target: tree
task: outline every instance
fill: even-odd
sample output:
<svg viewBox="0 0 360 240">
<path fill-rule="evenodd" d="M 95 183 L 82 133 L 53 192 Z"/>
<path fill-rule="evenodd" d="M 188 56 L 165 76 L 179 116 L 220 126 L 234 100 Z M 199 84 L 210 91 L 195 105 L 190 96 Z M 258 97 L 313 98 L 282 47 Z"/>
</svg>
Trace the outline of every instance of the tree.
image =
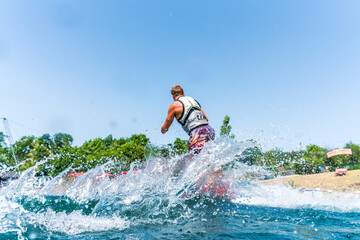
<svg viewBox="0 0 360 240">
<path fill-rule="evenodd" d="M 14 151 L 17 158 L 19 162 L 21 162 L 29 158 L 29 155 L 32 149 L 34 149 L 35 141 L 36 137 L 34 136 L 24 136 L 13 145 Z"/>
<path fill-rule="evenodd" d="M 312 144 L 309 144 L 311 145 L 306 146 L 306 150 L 300 151 L 300 156 L 302 157 L 299 157 L 294 165 L 295 170 L 297 174 L 309 174 L 318 173 L 320 169 L 320 167 L 327 163 L 326 161 L 327 161 L 326 154 L 327 150 L 316 145 Z M 331 169 L 335 168 L 331 165 Z M 328 162 L 330 165 L 331 163 Z"/>
<path fill-rule="evenodd" d="M 348 166 L 349 164 L 349 169 L 359 169 L 360 167 L 360 146 L 355 144 L 351 142 L 345 144 L 345 148 L 351 148 L 353 156 L 343 156 L 347 162 Z M 351 162 L 352 164 L 349 163 Z"/>
<path fill-rule="evenodd" d="M 223 124 L 221 127 L 220 132 L 220 136 L 224 135 L 226 136 L 230 136 L 228 137 L 233 138 L 236 136 L 233 134 L 230 135 L 230 133 L 232 128 L 229 123 L 230 121 L 230 117 L 227 115 L 224 117 Z"/>
<path fill-rule="evenodd" d="M 247 147 L 241 154 L 236 156 L 238 161 L 245 163 L 249 165 L 259 164 L 260 165 L 264 165 L 262 160 L 263 154 L 261 147 L 255 140 L 251 139 L 250 139 L 246 141 L 254 145 L 251 147 Z"/>
<path fill-rule="evenodd" d="M 176 140 L 174 141 L 172 149 L 173 151 L 176 155 L 180 155 L 188 152 L 189 144 L 188 140 L 181 140 L 180 138 L 176 138 Z"/>
<path fill-rule="evenodd" d="M 73 138 L 70 134 L 62 133 L 55 133 L 53 137 L 53 148 L 56 151 L 66 146 L 71 146 L 73 142 Z"/>
<path fill-rule="evenodd" d="M 8 161 L 9 150 L 6 146 L 5 140 L 5 136 L 2 131 L 1 133 L 0 131 L 0 167 L 3 164 L 5 164 L 6 167 L 8 165 L 6 164 Z"/>
<path fill-rule="evenodd" d="M 5 148 L 6 147 L 5 138 L 6 137 L 3 132 L 0 132 L 0 148 Z"/>
<path fill-rule="evenodd" d="M 103 140 L 104 144 L 108 147 L 111 146 L 115 139 L 113 137 L 111 133 L 110 135 L 109 135 L 104 139 Z"/>
</svg>

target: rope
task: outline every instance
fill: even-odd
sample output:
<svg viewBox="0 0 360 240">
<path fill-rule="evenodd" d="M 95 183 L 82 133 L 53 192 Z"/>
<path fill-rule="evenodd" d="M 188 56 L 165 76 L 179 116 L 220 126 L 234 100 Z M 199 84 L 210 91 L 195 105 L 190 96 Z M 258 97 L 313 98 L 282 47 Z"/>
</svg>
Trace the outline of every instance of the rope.
<svg viewBox="0 0 360 240">
<path fill-rule="evenodd" d="M 43 134 L 41 132 L 26 126 L 22 124 L 16 122 L 12 120 L 7 119 L 9 120 L 8 121 L 24 128 L 30 130 L 39 134 Z"/>
</svg>

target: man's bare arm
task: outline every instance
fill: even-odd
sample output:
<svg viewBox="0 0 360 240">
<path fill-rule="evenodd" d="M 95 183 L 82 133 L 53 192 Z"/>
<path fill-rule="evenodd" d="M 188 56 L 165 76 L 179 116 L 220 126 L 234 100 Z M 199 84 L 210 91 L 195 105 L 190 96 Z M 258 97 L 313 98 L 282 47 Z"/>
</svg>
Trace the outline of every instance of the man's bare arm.
<svg viewBox="0 0 360 240">
<path fill-rule="evenodd" d="M 169 107 L 168 114 L 164 123 L 161 129 L 161 131 L 164 135 L 167 132 L 173 121 L 175 116 L 175 109 L 173 105 L 172 105 Z"/>
</svg>

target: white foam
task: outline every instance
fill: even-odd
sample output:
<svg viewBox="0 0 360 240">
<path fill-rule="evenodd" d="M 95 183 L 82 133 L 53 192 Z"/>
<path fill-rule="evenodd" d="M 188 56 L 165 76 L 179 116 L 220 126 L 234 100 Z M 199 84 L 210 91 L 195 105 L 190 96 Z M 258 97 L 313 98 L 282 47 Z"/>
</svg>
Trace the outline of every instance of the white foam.
<svg viewBox="0 0 360 240">
<path fill-rule="evenodd" d="M 309 208 L 333 211 L 360 211 L 360 199 L 358 193 L 334 192 L 325 192 L 314 190 L 302 190 L 290 188 L 282 185 L 267 186 L 258 184 L 252 184 L 242 187 L 238 187 L 236 191 L 237 192 L 236 196 L 232 201 L 236 203 L 264 206 L 287 208 Z"/>
<path fill-rule="evenodd" d="M 17 203 L 7 200 L 4 196 L 0 196 L 0 233 L 4 233 L 13 231 L 17 232 L 21 232 L 22 228 L 20 224 L 19 217 L 22 214 L 27 212 L 22 206 Z"/>
<path fill-rule="evenodd" d="M 128 227 L 130 223 L 119 217 L 102 217 L 91 215 L 83 215 L 81 211 L 74 211 L 68 214 L 64 212 L 56 212 L 50 209 L 43 213 L 29 213 L 24 216 L 24 220 L 30 224 L 44 226 L 48 231 L 55 232 L 64 233 L 70 235 L 78 234 L 85 232 L 94 232 L 112 230 L 122 230 Z"/>
</svg>

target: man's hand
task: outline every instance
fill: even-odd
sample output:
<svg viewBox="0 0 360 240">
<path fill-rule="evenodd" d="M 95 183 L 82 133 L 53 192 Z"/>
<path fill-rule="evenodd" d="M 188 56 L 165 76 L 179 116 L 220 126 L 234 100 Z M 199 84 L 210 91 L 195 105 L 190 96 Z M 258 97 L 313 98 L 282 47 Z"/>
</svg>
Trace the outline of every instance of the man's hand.
<svg viewBox="0 0 360 240">
<path fill-rule="evenodd" d="M 161 128 L 161 133 L 164 134 L 169 130 L 167 129 L 165 129 L 164 126 Z"/>
</svg>

